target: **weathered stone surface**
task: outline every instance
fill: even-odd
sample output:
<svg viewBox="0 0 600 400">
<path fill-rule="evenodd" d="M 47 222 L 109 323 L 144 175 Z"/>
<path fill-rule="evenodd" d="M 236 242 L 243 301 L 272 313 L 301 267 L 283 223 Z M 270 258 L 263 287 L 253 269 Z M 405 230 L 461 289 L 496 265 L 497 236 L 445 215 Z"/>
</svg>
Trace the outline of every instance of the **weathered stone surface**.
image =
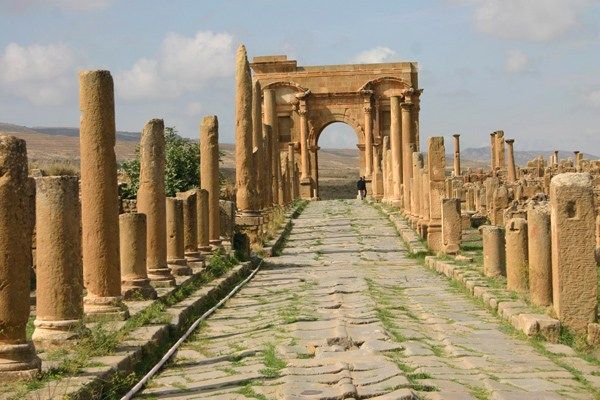
<svg viewBox="0 0 600 400">
<path fill-rule="evenodd" d="M 447 254 L 457 254 L 460 249 L 462 230 L 460 203 L 460 199 L 453 198 L 451 199 L 443 199 L 442 204 L 442 230 L 443 252 Z"/>
<path fill-rule="evenodd" d="M 491 277 L 498 276 L 506 276 L 506 263 L 505 240 L 505 229 L 502 227 L 494 225 L 484 225 L 479 228 L 482 235 L 483 245 L 483 264 L 484 274 Z"/>
<path fill-rule="evenodd" d="M 528 256 L 527 233 L 527 220 L 520 218 L 513 218 L 507 221 L 506 228 L 506 265 L 507 289 L 519 292 L 526 292 L 528 288 Z"/>
<path fill-rule="evenodd" d="M 541 206 L 532 207 L 527 210 L 528 244 L 529 286 L 529 290 L 531 301 L 537 305 L 546 306 L 552 304 L 552 267 L 551 246 L 550 223 L 550 211 L 548 205 L 539 205 Z"/>
<path fill-rule="evenodd" d="M 552 178 L 550 189 L 552 256 L 553 305 L 558 318 L 568 327 L 582 334 L 587 333 L 588 323 L 596 321 L 597 305 L 597 285 L 598 279 L 594 255 L 595 247 L 595 218 L 593 204 L 593 195 L 590 175 L 586 173 L 563 173 Z"/>
<path fill-rule="evenodd" d="M 200 150 L 201 158 L 200 173 L 201 189 L 208 191 L 209 225 L 209 242 L 212 247 L 217 248 L 221 246 L 220 232 L 219 199 L 219 157 L 218 134 L 218 121 L 216 116 L 208 116 L 203 118 L 200 130 Z"/>
<path fill-rule="evenodd" d="M 0 381 L 6 381 L 32 377 L 39 372 L 41 363 L 35 352 L 34 346 L 26 337 L 26 326 L 29 315 L 30 253 L 32 236 L 31 211 L 28 200 L 29 188 L 27 173 L 27 154 L 25 141 L 12 136 L 0 135 L 0 169 L 3 173 L 0 182 L 0 251 L 3 255 L 0 259 L 0 281 L 3 285 L 0 294 Z"/>
</svg>

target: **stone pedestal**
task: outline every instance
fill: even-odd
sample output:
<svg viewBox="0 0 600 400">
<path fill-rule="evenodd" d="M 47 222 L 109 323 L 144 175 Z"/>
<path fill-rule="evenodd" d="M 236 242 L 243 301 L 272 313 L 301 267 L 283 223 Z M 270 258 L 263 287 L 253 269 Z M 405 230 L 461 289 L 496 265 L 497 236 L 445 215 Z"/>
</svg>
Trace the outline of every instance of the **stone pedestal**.
<svg viewBox="0 0 600 400">
<path fill-rule="evenodd" d="M 36 269 L 36 318 L 34 322 L 35 329 L 31 338 L 39 348 L 47 348 L 54 345 L 64 344 L 67 340 L 76 339 L 82 325 L 83 311 L 83 277 L 81 253 L 79 186 L 78 176 L 53 176 L 36 178 L 36 248 L 37 252 Z"/>
<path fill-rule="evenodd" d="M 588 323 L 596 321 L 597 305 L 597 267 L 594 257 L 595 242 L 594 238 L 595 222 L 592 181 L 590 175 L 586 173 L 563 173 L 552 178 L 550 188 L 551 222 L 553 306 L 558 318 L 568 327 L 581 334 L 586 333 Z"/>
<path fill-rule="evenodd" d="M 235 219 L 235 223 L 238 231 L 246 236 L 249 240 L 251 244 L 256 244 L 261 243 L 262 237 L 261 233 L 261 229 L 263 222 L 261 215 L 256 213 L 252 214 L 246 213 L 240 213 L 238 212 Z"/>
<path fill-rule="evenodd" d="M 119 214 L 116 158 L 114 150 L 116 132 L 115 126 L 113 81 L 109 71 L 85 71 L 80 73 L 80 99 L 81 121 L 80 130 L 82 229 L 82 246 L 84 285 L 88 292 L 84 300 L 84 308 L 86 317 L 92 320 L 103 319 L 126 319 L 129 314 L 127 308 L 122 302 L 118 236 L 119 232 L 118 219 Z"/>
<path fill-rule="evenodd" d="M 482 225 L 479 229 L 482 235 L 483 247 L 483 270 L 485 275 L 489 277 L 506 276 L 505 230 L 503 227 L 492 225 Z"/>
<path fill-rule="evenodd" d="M 153 285 L 159 287 L 169 287 L 175 285 L 175 280 L 167 266 L 166 245 L 166 221 L 165 188 L 165 150 L 164 121 L 159 119 L 152 119 L 143 127 L 140 145 L 140 182 L 137 197 L 137 211 L 146 215 L 146 263 L 147 275 Z"/>
<path fill-rule="evenodd" d="M 527 233 L 527 221 L 523 218 L 510 218 L 506 224 L 506 261 L 507 289 L 523 293 L 527 291 L 528 287 L 528 256 Z"/>
<path fill-rule="evenodd" d="M 544 204 L 527 209 L 529 275 L 529 290 L 532 303 L 542 306 L 549 306 L 552 302 L 552 268 L 550 222 L 550 211 L 548 206 Z"/>
<path fill-rule="evenodd" d="M 26 337 L 26 327 L 30 312 L 29 292 L 31 264 L 30 258 L 32 235 L 31 210 L 28 203 L 29 191 L 27 172 L 27 154 L 25 141 L 11 136 L 0 135 L 0 168 L 3 174 L 0 184 L 0 253 L 0 281 L 2 285 L 0 296 L 0 382 L 34 377 L 40 371 L 41 361 L 37 356 L 33 345 Z"/>
<path fill-rule="evenodd" d="M 150 281 L 147 276 L 146 266 L 147 256 L 147 222 L 145 214 L 135 213 L 127 213 L 119 215 L 119 224 L 120 230 L 119 234 L 120 246 L 121 276 L 121 291 L 125 300 L 149 300 L 157 298 L 156 290 L 150 285 Z"/>
<path fill-rule="evenodd" d="M 450 199 L 443 199 L 442 206 L 442 228 L 443 248 L 443 252 L 447 254 L 457 254 L 460 249 L 462 230 L 460 206 L 460 200 L 455 198 Z"/>
<path fill-rule="evenodd" d="M 175 198 L 166 198 L 167 234 L 167 263 L 171 271 L 174 276 L 182 276 L 191 275 L 192 271 L 185 258 L 184 234 L 183 223 L 183 200 Z"/>
</svg>

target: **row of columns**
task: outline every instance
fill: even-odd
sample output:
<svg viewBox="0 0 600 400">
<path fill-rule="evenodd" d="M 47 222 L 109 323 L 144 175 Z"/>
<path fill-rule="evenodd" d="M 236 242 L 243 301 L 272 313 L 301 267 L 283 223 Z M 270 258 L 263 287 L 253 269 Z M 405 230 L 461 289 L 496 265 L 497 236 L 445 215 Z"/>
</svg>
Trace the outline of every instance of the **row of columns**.
<svg viewBox="0 0 600 400">
<path fill-rule="evenodd" d="M 119 214 L 115 147 L 114 85 L 109 71 L 85 71 L 80 74 L 80 95 L 81 125 L 80 130 L 81 178 L 65 176 L 29 178 L 25 140 L 0 135 L 0 167 L 5 173 L 0 181 L 0 251 L 4 255 L 0 261 L 0 280 L 4 283 L 0 295 L 0 381 L 27 378 L 39 373 L 41 365 L 33 343 L 25 337 L 30 308 L 30 288 L 31 244 L 34 225 L 31 215 L 35 213 L 37 259 L 36 266 L 36 315 L 32 339 L 36 345 L 45 348 L 77 337 L 82 321 L 126 319 L 130 313 L 122 299 L 151 299 L 156 297 L 155 287 L 175 285 L 175 276 L 193 273 L 190 267 L 202 265 L 203 255 L 221 246 L 219 221 L 218 124 L 215 116 L 203 118 L 200 130 L 201 163 L 200 167 L 201 187 L 172 198 L 165 197 L 165 145 L 163 120 L 153 119 L 147 123 L 142 132 L 140 146 L 140 182 L 136 213 Z"/>
</svg>

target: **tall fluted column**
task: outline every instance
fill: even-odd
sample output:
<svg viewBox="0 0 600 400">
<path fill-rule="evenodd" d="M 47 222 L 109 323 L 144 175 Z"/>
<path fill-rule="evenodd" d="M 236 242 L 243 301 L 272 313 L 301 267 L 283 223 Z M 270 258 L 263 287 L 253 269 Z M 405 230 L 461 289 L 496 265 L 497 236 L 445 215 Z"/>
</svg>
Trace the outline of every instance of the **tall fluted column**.
<svg viewBox="0 0 600 400">
<path fill-rule="evenodd" d="M 117 166 L 114 148 L 116 139 L 113 80 L 109 71 L 85 71 L 80 73 L 80 105 L 81 115 L 80 138 L 81 172 L 82 234 L 82 242 L 84 285 L 88 291 L 84 301 L 84 311 L 90 317 L 125 319 L 128 315 L 128 310 L 122 301 L 119 250 L 119 244 Z"/>
<path fill-rule="evenodd" d="M 412 112 L 413 104 L 408 94 L 401 105 L 402 123 L 402 173 L 403 195 L 403 207 L 407 212 L 411 213 L 411 206 L 410 202 L 411 194 L 412 162 L 412 154 L 416 149 L 415 139 L 414 134 Z"/>
<path fill-rule="evenodd" d="M 365 137 L 365 175 L 367 179 L 372 178 L 373 154 L 373 144 L 372 121 L 372 108 L 370 105 L 370 99 L 369 103 L 365 104 L 364 109 L 364 115 Z"/>
<path fill-rule="evenodd" d="M 220 229 L 219 180 L 219 156 L 218 133 L 218 120 L 216 116 L 207 116 L 203 118 L 200 130 L 200 150 L 201 158 L 200 171 L 201 189 L 208 191 L 209 219 L 209 242 L 212 248 L 221 248 Z"/>
<path fill-rule="evenodd" d="M 401 124 L 400 97 L 398 96 L 390 96 L 390 110 L 391 119 L 390 136 L 391 162 L 392 180 L 393 184 L 391 190 L 392 190 L 391 199 L 393 204 L 397 206 L 401 206 L 402 196 L 401 190 L 402 186 L 402 152 L 401 145 L 402 141 Z"/>
<path fill-rule="evenodd" d="M 165 193 L 165 149 L 164 122 L 160 119 L 152 119 L 143 127 L 140 143 L 140 168 L 139 189 L 137 193 L 137 211 L 146 215 L 146 235 L 147 239 L 146 266 L 148 277 L 154 286 L 175 286 L 175 280 L 167 265 L 167 253 Z"/>
<path fill-rule="evenodd" d="M 461 170 L 460 149 L 460 134 L 455 134 L 453 135 L 454 153 L 454 162 L 453 167 L 454 171 L 454 176 L 461 176 Z"/>
<path fill-rule="evenodd" d="M 508 170 L 507 180 L 509 183 L 513 183 L 517 181 L 516 173 L 516 169 L 514 155 L 514 150 L 513 146 L 514 142 L 514 139 L 506 139 L 505 141 L 508 146 L 508 166 L 507 164 Z"/>
<path fill-rule="evenodd" d="M 279 204 L 279 189 L 281 176 L 279 151 L 279 138 L 275 91 L 272 89 L 264 90 L 264 102 L 265 124 L 270 127 L 271 137 L 271 148 L 272 190 L 273 204 L 275 205 Z"/>
<path fill-rule="evenodd" d="M 30 312 L 30 272 L 31 268 L 29 254 L 31 250 L 33 223 L 30 215 L 33 211 L 27 202 L 30 192 L 27 174 L 27 154 L 25 140 L 10 136 L 0 135 L 0 169 L 3 175 L 0 181 L 0 253 L 0 281 L 2 285 L 0 292 L 0 380 L 5 381 L 34 377 L 40 370 L 41 362 L 37 356 L 32 342 L 27 339 L 26 327 Z"/>
</svg>

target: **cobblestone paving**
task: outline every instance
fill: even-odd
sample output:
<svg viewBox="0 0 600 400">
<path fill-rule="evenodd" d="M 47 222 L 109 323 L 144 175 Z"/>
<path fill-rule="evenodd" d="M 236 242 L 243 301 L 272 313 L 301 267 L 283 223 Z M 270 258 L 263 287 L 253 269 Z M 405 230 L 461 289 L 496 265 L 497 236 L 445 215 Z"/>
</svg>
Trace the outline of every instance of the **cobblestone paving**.
<svg viewBox="0 0 600 400">
<path fill-rule="evenodd" d="M 154 379 L 139 397 L 143 398 L 286 399 L 545 399 L 594 399 L 592 389 L 571 372 L 559 366 L 525 340 L 512 336 L 508 328 L 442 277 L 433 273 L 408 256 L 396 233 L 385 217 L 369 206 L 356 201 L 324 201 L 310 204 L 297 220 L 282 255 L 276 258 L 221 309 L 210 318 L 181 349 L 171 364 Z"/>
</svg>

